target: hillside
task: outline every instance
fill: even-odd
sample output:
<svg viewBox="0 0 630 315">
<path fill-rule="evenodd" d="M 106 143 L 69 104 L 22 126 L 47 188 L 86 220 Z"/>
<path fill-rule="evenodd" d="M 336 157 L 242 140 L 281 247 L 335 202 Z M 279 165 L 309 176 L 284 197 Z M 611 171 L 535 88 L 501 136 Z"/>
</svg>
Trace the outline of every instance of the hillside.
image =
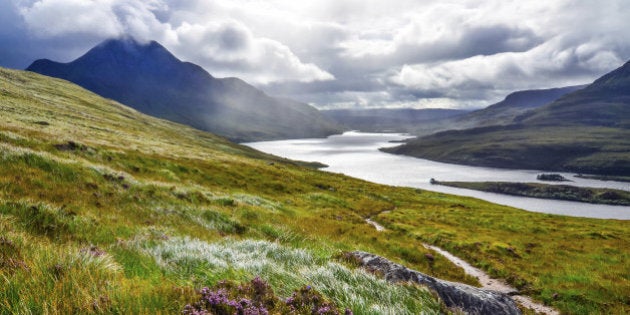
<svg viewBox="0 0 630 315">
<path fill-rule="evenodd" d="M 379 108 L 377 109 L 352 109 L 322 110 L 321 113 L 325 116 L 350 129 L 366 132 L 413 132 L 415 133 L 425 125 L 432 125 L 437 122 L 461 116 L 468 112 L 463 110 L 443 109 L 407 109 L 409 108 L 397 109 Z"/>
<path fill-rule="evenodd" d="M 458 129 L 497 125 L 505 125 L 513 122 L 514 118 L 531 110 L 540 107 L 556 100 L 566 94 L 576 91 L 585 87 L 585 85 L 558 88 L 534 90 L 524 90 L 511 93 L 503 100 L 499 102 L 482 109 L 474 111 L 459 117 L 452 123 Z"/>
<path fill-rule="evenodd" d="M 524 114 L 516 118 L 516 122 L 533 126 L 564 125 L 572 125 L 606 127 L 630 129 L 630 61 L 619 68 L 601 77 L 585 88 L 567 95 L 548 105 L 533 111 Z"/>
<path fill-rule="evenodd" d="M 378 185 L 309 168 L 230 143 L 223 138 L 167 121 L 153 118 L 64 81 L 29 72 L 0 69 L 0 287 L 0 314 L 58 313 L 181 313 L 185 305 L 199 300 L 199 288 L 219 286 L 222 280 L 241 282 L 252 280 L 252 286 L 266 281 L 283 301 L 297 291 L 320 292 L 323 298 L 342 309 L 351 308 L 355 314 L 432 314 L 445 311 L 432 294 L 421 287 L 388 283 L 340 258 L 343 252 L 358 250 L 374 253 L 423 272 L 449 280 L 477 283 L 440 255 L 421 246 L 421 242 L 438 245 L 516 286 L 522 292 L 570 314 L 628 313 L 627 262 L 630 258 L 630 232 L 625 221 L 573 218 L 527 212 L 474 199 L 410 189 Z M 369 217 L 387 228 L 381 233 L 364 221 Z"/>
<path fill-rule="evenodd" d="M 321 137 L 340 132 L 340 128 L 331 121 L 322 116 L 316 109 L 306 104 L 290 100 L 271 97 L 259 90 L 237 78 L 217 79 L 195 64 L 180 61 L 162 46 L 154 41 L 144 44 L 129 38 L 104 41 L 71 63 L 60 63 L 44 59 L 38 60 L 29 66 L 27 70 L 71 81 L 106 98 L 110 98 L 130 106 L 144 113 L 219 134 L 236 141 L 251 141 L 292 138 Z"/>
<path fill-rule="evenodd" d="M 389 152 L 454 163 L 483 166 L 561 171 L 607 175 L 630 176 L 630 62 L 597 80 L 592 84 L 580 90 L 565 95 L 552 103 L 532 110 L 516 117 L 513 123 L 503 126 L 493 126 L 453 131 L 446 131 L 413 140 L 402 146 L 386 150 Z"/>
</svg>

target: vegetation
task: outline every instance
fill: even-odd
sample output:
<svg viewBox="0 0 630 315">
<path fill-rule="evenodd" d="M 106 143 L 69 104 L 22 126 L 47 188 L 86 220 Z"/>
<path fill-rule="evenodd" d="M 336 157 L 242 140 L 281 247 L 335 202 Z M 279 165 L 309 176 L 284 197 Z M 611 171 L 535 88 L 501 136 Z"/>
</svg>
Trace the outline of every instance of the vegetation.
<svg viewBox="0 0 630 315">
<path fill-rule="evenodd" d="M 629 312 L 630 228 L 625 221 L 585 219 L 532 213 L 473 199 L 411 189 L 384 186 L 312 169 L 231 143 L 219 137 L 176 124 L 152 118 L 63 81 L 27 72 L 0 69 L 0 290 L 0 314 L 57 313 L 179 313 L 200 300 L 198 289 L 215 287 L 224 280 L 241 283 L 257 276 L 269 284 L 278 297 L 291 297 L 294 289 L 310 286 L 341 310 L 349 307 L 355 314 L 395 314 L 437 313 L 445 311 L 433 295 L 422 287 L 394 285 L 334 258 L 346 251 L 357 250 L 372 252 L 428 274 L 453 281 L 477 283 L 435 252 L 429 262 L 421 242 L 439 245 L 479 267 L 514 284 L 528 294 L 569 314 L 620 313 Z M 368 216 L 389 228 L 380 233 L 363 220 Z"/>
<path fill-rule="evenodd" d="M 605 181 L 613 181 L 626 182 L 630 182 L 630 176 L 612 176 L 592 175 L 578 174 L 574 177 L 588 179 L 593 179 Z"/>
<path fill-rule="evenodd" d="M 245 314 L 249 315 L 278 314 L 300 314 L 309 315 L 313 314 L 324 315 L 337 315 L 342 314 L 349 315 L 354 314 L 348 308 L 340 313 L 336 306 L 327 301 L 315 290 L 310 286 L 305 286 L 298 290 L 294 291 L 290 297 L 285 299 L 277 297 L 269 284 L 257 276 L 247 284 L 237 285 L 229 281 L 221 281 L 213 291 L 206 287 L 201 290 L 201 297 L 199 302 L 185 307 L 183 313 L 189 315 L 215 314 L 220 315 Z"/>
<path fill-rule="evenodd" d="M 619 205 L 630 206 L 630 192 L 621 190 L 578 187 L 566 185 L 552 185 L 533 183 L 492 182 L 455 182 L 433 181 L 432 183 L 441 185 L 504 194 L 537 198 L 565 200 L 600 204 Z"/>
</svg>

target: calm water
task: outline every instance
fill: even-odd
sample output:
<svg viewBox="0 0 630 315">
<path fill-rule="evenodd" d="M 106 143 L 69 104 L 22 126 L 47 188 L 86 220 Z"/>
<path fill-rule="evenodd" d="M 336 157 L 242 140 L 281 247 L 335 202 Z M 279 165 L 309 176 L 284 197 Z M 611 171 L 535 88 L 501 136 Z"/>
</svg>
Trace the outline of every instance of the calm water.
<svg viewBox="0 0 630 315">
<path fill-rule="evenodd" d="M 378 148 L 398 145 L 389 141 L 399 141 L 409 137 L 402 134 L 384 134 L 348 132 L 341 135 L 337 135 L 322 139 L 304 139 L 258 142 L 244 144 L 261 151 L 295 160 L 316 161 L 329 165 L 325 170 L 383 184 L 413 187 L 434 191 L 479 198 L 492 202 L 532 211 L 573 216 L 630 220 L 630 207 L 620 206 L 595 205 L 583 203 L 541 199 L 510 196 L 428 184 L 431 178 L 448 181 L 490 181 L 537 182 L 536 177 L 542 171 L 518 170 L 510 170 L 449 164 L 379 152 Z M 620 189 L 630 191 L 630 183 L 591 180 L 576 178 L 571 173 L 559 173 L 572 180 L 561 184 L 589 187 L 600 187 Z"/>
</svg>

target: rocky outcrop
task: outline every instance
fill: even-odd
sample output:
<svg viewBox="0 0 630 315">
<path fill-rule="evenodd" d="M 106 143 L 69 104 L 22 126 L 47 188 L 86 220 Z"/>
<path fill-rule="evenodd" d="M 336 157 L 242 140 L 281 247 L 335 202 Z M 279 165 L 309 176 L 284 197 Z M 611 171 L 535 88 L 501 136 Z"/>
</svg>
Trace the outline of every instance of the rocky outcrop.
<svg viewBox="0 0 630 315">
<path fill-rule="evenodd" d="M 498 315 L 503 314 L 511 315 L 521 314 L 521 312 L 513 300 L 506 294 L 494 291 L 480 289 L 464 284 L 446 281 L 440 279 L 434 278 L 390 261 L 382 257 L 368 253 L 359 251 L 349 253 L 360 262 L 362 267 L 370 271 L 383 275 L 386 280 L 392 282 L 409 282 L 423 285 L 436 292 L 443 301 L 447 307 L 461 310 L 467 314 L 475 315 L 490 314 Z"/>
</svg>

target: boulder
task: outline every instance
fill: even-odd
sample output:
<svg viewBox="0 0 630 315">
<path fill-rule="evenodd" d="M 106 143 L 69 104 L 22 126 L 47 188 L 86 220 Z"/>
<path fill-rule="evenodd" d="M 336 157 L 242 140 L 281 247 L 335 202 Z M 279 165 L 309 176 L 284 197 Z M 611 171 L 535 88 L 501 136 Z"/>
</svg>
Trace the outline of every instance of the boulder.
<svg viewBox="0 0 630 315">
<path fill-rule="evenodd" d="M 402 282 L 416 283 L 427 287 L 438 294 L 447 307 L 461 310 L 467 314 L 474 315 L 490 314 L 499 315 L 503 314 L 510 315 L 520 315 L 521 312 L 514 301 L 506 294 L 494 291 L 477 288 L 469 285 L 447 281 L 435 278 L 397 264 L 379 256 L 365 252 L 356 251 L 350 253 L 359 263 L 363 267 L 369 271 L 383 275 L 386 280 L 393 283 Z"/>
</svg>

